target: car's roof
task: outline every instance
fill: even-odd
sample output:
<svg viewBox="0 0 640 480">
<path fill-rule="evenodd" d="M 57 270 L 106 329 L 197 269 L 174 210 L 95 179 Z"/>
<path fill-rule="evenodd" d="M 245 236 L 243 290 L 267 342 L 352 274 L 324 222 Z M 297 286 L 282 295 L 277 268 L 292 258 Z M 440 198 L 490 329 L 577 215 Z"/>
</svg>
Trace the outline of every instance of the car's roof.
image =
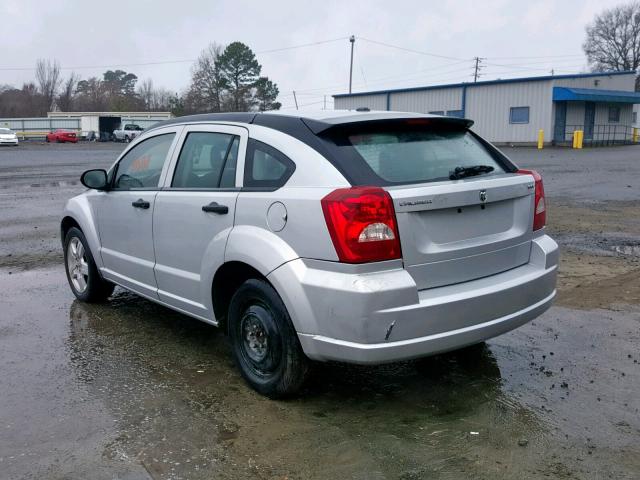
<svg viewBox="0 0 640 480">
<path fill-rule="evenodd" d="M 468 127 L 473 124 L 472 120 L 411 112 L 339 110 L 316 110 L 318 111 L 290 112 L 275 111 L 259 112 L 246 112 L 212 113 L 183 116 L 160 122 L 151 126 L 148 130 L 172 125 L 192 123 L 207 123 L 226 122 L 256 124 L 283 130 L 283 126 L 288 123 L 303 123 L 316 134 L 333 126 L 337 125 L 361 122 L 375 122 L 379 121 L 424 118 L 436 118 L 448 123 L 457 123 Z"/>
</svg>

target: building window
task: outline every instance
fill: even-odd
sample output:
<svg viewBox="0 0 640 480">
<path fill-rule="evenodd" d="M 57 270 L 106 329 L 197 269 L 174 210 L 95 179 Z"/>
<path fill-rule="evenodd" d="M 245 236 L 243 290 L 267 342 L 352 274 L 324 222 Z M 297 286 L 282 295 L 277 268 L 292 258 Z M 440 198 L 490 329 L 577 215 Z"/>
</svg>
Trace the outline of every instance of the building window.
<svg viewBox="0 0 640 480">
<path fill-rule="evenodd" d="M 451 110 L 447 111 L 446 115 L 450 117 L 462 118 L 463 116 L 463 111 L 461 110 Z"/>
<path fill-rule="evenodd" d="M 530 107 L 526 106 L 521 107 L 511 107 L 510 111 L 509 124 L 529 124 L 529 119 Z"/>
<path fill-rule="evenodd" d="M 620 107 L 609 107 L 608 119 L 609 123 L 616 123 L 620 122 Z"/>
<path fill-rule="evenodd" d="M 428 113 L 430 114 L 437 115 L 444 115 L 444 111 L 429 111 Z"/>
</svg>

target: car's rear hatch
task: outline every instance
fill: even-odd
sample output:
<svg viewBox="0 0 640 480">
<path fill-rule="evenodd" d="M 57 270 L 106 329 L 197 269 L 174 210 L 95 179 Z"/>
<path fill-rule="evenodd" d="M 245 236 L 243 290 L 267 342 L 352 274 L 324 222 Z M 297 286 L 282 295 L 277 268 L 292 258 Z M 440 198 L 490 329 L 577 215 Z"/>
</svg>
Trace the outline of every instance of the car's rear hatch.
<svg viewBox="0 0 640 480">
<path fill-rule="evenodd" d="M 334 126 L 319 134 L 330 143 L 333 162 L 354 185 L 382 186 L 392 197 L 396 214 L 404 266 L 415 280 L 419 290 L 468 281 L 502 272 L 527 263 L 530 255 L 535 188 L 533 176 L 516 174 L 517 168 L 502 154 L 468 130 L 471 122 L 463 119 L 429 117 L 346 123 Z"/>
<path fill-rule="evenodd" d="M 420 185 L 386 188 L 393 199 L 397 218 L 404 264 L 420 289 L 424 289 L 467 281 L 505 271 L 527 263 L 529 259 L 532 233 L 533 197 L 533 182 L 531 177 L 513 174 L 479 177 Z"/>
</svg>

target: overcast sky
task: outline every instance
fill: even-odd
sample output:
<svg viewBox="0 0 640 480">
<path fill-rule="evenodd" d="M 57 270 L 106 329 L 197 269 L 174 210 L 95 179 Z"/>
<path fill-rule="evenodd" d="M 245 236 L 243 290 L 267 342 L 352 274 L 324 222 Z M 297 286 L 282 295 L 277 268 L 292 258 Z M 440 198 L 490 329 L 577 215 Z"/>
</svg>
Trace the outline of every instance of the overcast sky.
<svg viewBox="0 0 640 480">
<path fill-rule="evenodd" d="M 347 92 L 349 68 L 349 35 L 356 35 L 353 90 L 360 91 L 471 81 L 473 56 L 483 57 L 482 79 L 528 76 L 585 71 L 587 67 L 581 48 L 585 26 L 598 11 L 622 2 L 613 0 L 532 0 L 527 2 L 511 0 L 393 1 L 288 1 L 140 0 L 95 2 L 64 0 L 47 1 L 1 0 L 0 6 L 0 84 L 18 85 L 33 78 L 33 66 L 38 58 L 58 59 L 66 76 L 73 70 L 83 77 L 100 76 L 108 68 L 120 68 L 134 73 L 141 79 L 152 78 L 157 85 L 181 92 L 189 83 L 191 62 L 208 43 L 245 42 L 256 52 L 263 73 L 279 85 L 283 108 L 293 108 L 292 90 L 297 90 L 299 103 L 307 108 L 322 108 L 325 93 L 331 108 L 330 94 Z M 336 40 L 311 46 L 272 52 L 271 50 L 330 40 Z M 379 44 L 387 44 L 438 56 L 423 55 Z M 156 65 L 130 65 L 179 60 L 185 62 Z"/>
</svg>

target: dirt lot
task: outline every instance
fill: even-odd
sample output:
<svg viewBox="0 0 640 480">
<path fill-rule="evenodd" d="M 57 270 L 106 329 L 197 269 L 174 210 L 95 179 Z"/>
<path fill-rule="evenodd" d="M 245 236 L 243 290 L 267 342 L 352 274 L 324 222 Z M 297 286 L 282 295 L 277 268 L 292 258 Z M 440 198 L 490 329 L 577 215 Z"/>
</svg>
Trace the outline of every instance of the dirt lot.
<svg viewBox="0 0 640 480">
<path fill-rule="evenodd" d="M 511 478 L 632 479 L 640 478 L 640 153 L 638 146 L 577 151 L 516 149 L 505 150 L 520 166 L 539 169 L 545 178 L 549 212 L 548 229 L 562 246 L 558 302 L 536 321 L 474 349 L 415 362 L 369 368 L 333 364 L 317 366 L 303 396 L 283 403 L 264 399 L 247 388 L 232 365 L 226 340 L 215 329 L 119 290 L 111 302 L 95 306 L 74 302 L 63 273 L 57 219 L 65 199 L 83 190 L 76 180 L 83 169 L 109 165 L 123 145 L 52 145 L 0 149 L 0 427 L 0 478 L 95 479 L 302 478 L 405 479 Z"/>
</svg>

